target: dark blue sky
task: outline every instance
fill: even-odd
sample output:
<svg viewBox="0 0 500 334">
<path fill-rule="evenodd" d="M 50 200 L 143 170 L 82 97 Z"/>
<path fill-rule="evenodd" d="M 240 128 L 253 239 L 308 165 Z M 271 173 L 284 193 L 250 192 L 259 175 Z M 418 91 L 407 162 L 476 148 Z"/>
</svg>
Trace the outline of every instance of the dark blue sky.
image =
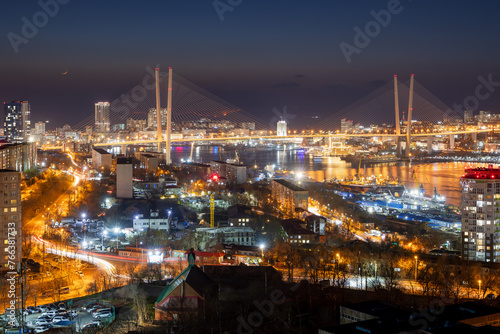
<svg viewBox="0 0 500 334">
<path fill-rule="evenodd" d="M 373 19 L 369 11 L 387 9 L 388 1 L 284 1 L 231 0 L 239 5 L 224 13 L 224 21 L 220 20 L 211 0 L 157 1 L 71 1 L 59 7 L 59 12 L 31 38 L 15 52 L 7 36 L 11 32 L 22 36 L 23 16 L 32 22 L 34 16 L 41 8 L 37 1 L 1 2 L 0 33 L 0 98 L 4 101 L 23 99 L 31 101 L 33 121 L 50 119 L 52 125 L 74 124 L 92 114 L 94 102 L 114 99 L 140 82 L 146 73 L 145 66 L 159 64 L 164 68 L 172 66 L 177 73 L 230 102 L 266 120 L 273 118 L 272 109 L 287 106 L 289 112 L 298 115 L 297 120 L 306 115 L 316 114 L 324 117 L 355 101 L 398 73 L 404 81 L 413 72 L 418 81 L 447 104 L 460 103 L 468 96 L 474 94 L 479 75 L 487 77 L 490 73 L 495 81 L 500 81 L 499 3 L 495 1 L 425 0 L 401 0 L 401 13 L 392 15 L 390 23 L 380 31 L 360 53 L 352 55 L 352 62 L 348 64 L 339 46 L 342 41 L 354 45 L 354 26 L 362 28 Z M 499 112 L 500 92 L 499 86 L 478 108 Z M 68 75 L 61 75 L 67 69 Z"/>
</svg>

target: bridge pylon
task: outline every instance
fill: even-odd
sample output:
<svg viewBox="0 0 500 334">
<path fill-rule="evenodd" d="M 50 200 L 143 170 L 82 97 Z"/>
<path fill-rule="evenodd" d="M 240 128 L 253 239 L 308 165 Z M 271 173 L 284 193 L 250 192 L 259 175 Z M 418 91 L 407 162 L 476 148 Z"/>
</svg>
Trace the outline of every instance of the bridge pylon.
<svg viewBox="0 0 500 334">
<path fill-rule="evenodd" d="M 410 85 L 409 98 L 408 109 L 407 128 L 406 139 L 407 143 L 406 144 L 405 155 L 408 159 L 410 157 L 411 149 L 411 126 L 412 116 L 413 106 L 414 84 L 414 74 L 411 74 Z"/>
</svg>

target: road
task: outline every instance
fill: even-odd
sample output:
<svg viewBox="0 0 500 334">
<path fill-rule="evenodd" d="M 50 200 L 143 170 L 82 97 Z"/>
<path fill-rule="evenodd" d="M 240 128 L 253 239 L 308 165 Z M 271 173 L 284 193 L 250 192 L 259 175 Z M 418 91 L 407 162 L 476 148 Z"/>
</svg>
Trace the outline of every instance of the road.
<svg viewBox="0 0 500 334">
<path fill-rule="evenodd" d="M 46 209 L 46 211 L 42 211 L 23 226 L 24 227 L 30 227 L 34 233 L 38 231 L 43 230 L 45 224 L 44 220 L 46 212 L 47 211 L 51 211 L 63 205 L 65 200 L 65 196 L 69 196 L 69 193 L 77 187 L 80 181 L 80 177 L 76 175 L 72 175 L 74 176 L 74 180 L 68 189 L 64 192 Z"/>
</svg>

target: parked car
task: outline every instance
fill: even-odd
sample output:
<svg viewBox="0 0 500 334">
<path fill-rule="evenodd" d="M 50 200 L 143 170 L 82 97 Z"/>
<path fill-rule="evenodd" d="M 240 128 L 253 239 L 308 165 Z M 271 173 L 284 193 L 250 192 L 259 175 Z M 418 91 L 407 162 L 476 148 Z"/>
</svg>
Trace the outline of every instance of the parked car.
<svg viewBox="0 0 500 334">
<path fill-rule="evenodd" d="M 66 305 L 64 303 L 60 303 L 59 302 L 58 307 L 60 310 L 65 310 L 66 309 Z"/>
<path fill-rule="evenodd" d="M 56 315 L 56 311 L 54 310 L 49 310 L 43 313 L 42 314 L 42 315 L 46 315 L 54 317 Z"/>
<path fill-rule="evenodd" d="M 107 312 L 111 312 L 111 308 L 107 307 L 100 307 L 91 312 L 94 314 L 97 313 Z"/>
<path fill-rule="evenodd" d="M 42 306 L 38 306 L 38 308 L 42 313 L 47 311 L 49 310 L 47 306 L 43 305 Z"/>
<path fill-rule="evenodd" d="M 46 331 L 51 328 L 49 327 L 51 326 L 45 325 L 41 326 L 38 326 L 34 328 L 34 332 L 37 333 L 41 333 Z"/>
<path fill-rule="evenodd" d="M 89 305 L 86 307 L 86 311 L 90 313 L 91 313 L 96 310 L 100 308 L 103 308 L 103 306 L 98 304 L 91 304 L 93 305 Z"/>
<path fill-rule="evenodd" d="M 94 324 L 96 324 L 100 326 L 102 322 L 100 321 L 102 320 L 96 319 L 94 320 L 92 320 L 86 323 L 85 325 Z"/>
<path fill-rule="evenodd" d="M 37 319 L 35 323 L 38 326 L 50 326 L 51 322 L 49 320 L 41 319 Z"/>
<path fill-rule="evenodd" d="M 52 320 L 53 323 L 56 323 L 62 321 L 70 321 L 70 319 L 68 317 L 64 316 L 60 315 L 62 316 L 55 316 Z"/>
<path fill-rule="evenodd" d="M 52 321 L 53 317 L 54 316 L 43 315 L 41 316 L 40 316 L 35 320 L 46 320 L 50 322 Z"/>
<path fill-rule="evenodd" d="M 95 323 L 88 323 L 84 325 L 80 328 L 83 330 L 87 330 L 96 329 L 100 327 L 100 325 Z"/>
<path fill-rule="evenodd" d="M 106 318 L 112 316 L 112 313 L 108 311 L 106 312 L 98 312 L 94 314 L 93 315 L 94 318 Z"/>
<path fill-rule="evenodd" d="M 37 307 L 29 306 L 28 308 L 27 306 L 27 310 L 31 313 L 29 314 L 39 313 L 42 311 Z"/>
</svg>

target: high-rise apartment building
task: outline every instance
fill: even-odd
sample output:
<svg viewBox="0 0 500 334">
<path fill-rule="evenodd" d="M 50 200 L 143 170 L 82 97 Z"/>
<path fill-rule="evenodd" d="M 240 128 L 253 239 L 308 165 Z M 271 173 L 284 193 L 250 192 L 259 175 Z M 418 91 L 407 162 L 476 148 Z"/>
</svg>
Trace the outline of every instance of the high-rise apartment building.
<svg viewBox="0 0 500 334">
<path fill-rule="evenodd" d="M 500 169 L 491 167 L 491 165 L 487 168 L 482 168 L 466 169 L 464 174 L 461 179 L 462 199 L 461 205 L 462 217 L 462 259 L 471 261 L 500 262 L 500 223 L 500 211 L 497 210 L 500 205 Z"/>
<path fill-rule="evenodd" d="M 0 169 L 0 221 L 0 240 L 1 244 L 0 251 L 0 266 L 4 268 L 13 269 L 12 266 L 17 266 L 17 263 L 21 261 L 22 255 L 22 250 L 21 248 L 22 242 L 21 195 L 20 185 L 21 179 L 21 173 L 12 170 Z"/>
<path fill-rule="evenodd" d="M 150 108 L 148 113 L 147 120 L 147 127 L 156 129 L 157 125 L 157 123 L 156 108 Z M 161 123 L 162 127 L 166 127 L 167 119 L 167 109 L 165 108 L 161 108 L 160 111 L 160 115 Z"/>
<path fill-rule="evenodd" d="M 351 132 L 354 128 L 353 120 L 347 120 L 346 118 L 342 118 L 344 119 L 341 119 L 341 133 Z"/>
<path fill-rule="evenodd" d="M 308 209 L 308 191 L 284 179 L 272 179 L 271 181 L 272 199 L 275 200 L 279 210 L 284 213 L 293 218 L 296 214 L 296 209 L 299 208 L 306 210 Z"/>
<path fill-rule="evenodd" d="M 45 135 L 46 130 L 45 126 L 45 122 L 38 122 L 36 123 L 35 124 L 35 135 Z"/>
<path fill-rule="evenodd" d="M 96 132 L 109 132 L 110 130 L 110 103 L 108 102 L 97 102 L 99 103 L 95 103 L 95 126 Z"/>
<path fill-rule="evenodd" d="M 116 198 L 133 198 L 133 162 L 131 158 L 117 158 L 116 175 Z"/>
<path fill-rule="evenodd" d="M 464 123 L 472 123 L 474 120 L 473 110 L 465 110 L 464 113 Z"/>
<path fill-rule="evenodd" d="M 285 120 L 279 120 L 277 124 L 277 136 L 286 136 L 287 134 L 287 124 Z"/>
<path fill-rule="evenodd" d="M 4 134 L 10 142 L 20 142 L 27 141 L 30 134 L 30 129 L 31 125 L 30 120 L 30 105 L 28 101 L 13 101 L 10 103 L 4 103 Z"/>
</svg>

